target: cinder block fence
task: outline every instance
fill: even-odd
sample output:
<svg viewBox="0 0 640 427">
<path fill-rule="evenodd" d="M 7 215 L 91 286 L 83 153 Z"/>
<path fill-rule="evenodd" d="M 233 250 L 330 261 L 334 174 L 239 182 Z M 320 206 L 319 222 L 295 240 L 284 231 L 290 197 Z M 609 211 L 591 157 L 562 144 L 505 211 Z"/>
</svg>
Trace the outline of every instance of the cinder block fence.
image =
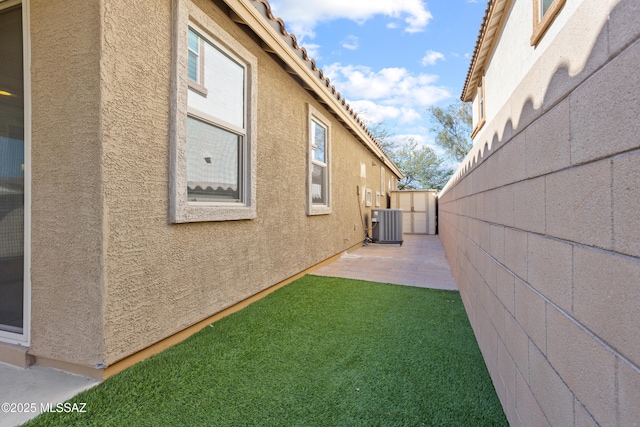
<svg viewBox="0 0 640 427">
<path fill-rule="evenodd" d="M 595 426 L 640 426 L 640 88 L 638 24 L 629 24 L 628 16 L 638 12 L 638 2 L 622 2 L 611 13 L 582 72 L 573 77 L 560 68 L 548 86 L 543 105 L 535 108 L 529 103 L 509 104 L 488 127 L 486 140 L 476 141 L 476 148 L 449 186 L 439 196 L 439 233 L 495 387 L 511 425 Z M 513 98 L 526 99 L 526 79 Z M 519 112 L 518 123 L 512 119 Z"/>
</svg>

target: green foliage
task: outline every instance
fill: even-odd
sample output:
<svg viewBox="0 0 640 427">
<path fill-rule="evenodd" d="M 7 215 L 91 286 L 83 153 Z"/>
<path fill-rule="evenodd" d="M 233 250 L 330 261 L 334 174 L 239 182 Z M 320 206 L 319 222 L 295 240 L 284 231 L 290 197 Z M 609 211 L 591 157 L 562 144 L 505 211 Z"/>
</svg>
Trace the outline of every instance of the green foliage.
<svg viewBox="0 0 640 427">
<path fill-rule="evenodd" d="M 401 139 L 394 135 L 384 123 L 368 123 L 367 126 L 376 139 L 377 143 L 395 164 L 405 177 L 398 182 L 398 189 L 432 189 L 441 190 L 455 170 L 447 166 L 444 158 L 440 156 L 430 147 L 418 144 L 412 137 Z"/>
<path fill-rule="evenodd" d="M 215 323 L 183 342 L 74 397 L 70 402 L 86 402 L 87 413 L 46 413 L 29 422 L 28 426 L 388 426 L 446 425 L 451 426 L 507 426 L 506 420 L 484 363 L 458 292 L 427 289 L 334 278 L 306 276 L 244 309 Z"/>
<path fill-rule="evenodd" d="M 445 109 L 435 106 L 428 109 L 434 127 L 430 130 L 436 134 L 435 141 L 447 154 L 451 159 L 460 162 L 462 161 L 471 148 L 473 144 L 470 137 L 472 130 L 472 115 L 471 104 L 457 100 Z"/>
<path fill-rule="evenodd" d="M 391 156 L 395 149 L 397 149 L 398 144 L 394 138 L 395 136 L 393 132 L 389 128 L 386 123 L 382 122 L 378 122 L 374 123 L 370 122 L 365 122 L 367 123 L 367 127 L 371 133 L 375 138 L 378 144 L 387 155 Z"/>
<path fill-rule="evenodd" d="M 405 176 L 402 180 L 398 181 L 398 189 L 402 190 L 407 189 L 432 189 L 441 190 L 453 173 L 452 169 L 446 166 L 444 158 L 438 156 L 432 148 L 427 146 L 419 146 L 415 140 L 409 138 L 407 142 L 391 153 L 390 156 L 395 163 Z"/>
</svg>

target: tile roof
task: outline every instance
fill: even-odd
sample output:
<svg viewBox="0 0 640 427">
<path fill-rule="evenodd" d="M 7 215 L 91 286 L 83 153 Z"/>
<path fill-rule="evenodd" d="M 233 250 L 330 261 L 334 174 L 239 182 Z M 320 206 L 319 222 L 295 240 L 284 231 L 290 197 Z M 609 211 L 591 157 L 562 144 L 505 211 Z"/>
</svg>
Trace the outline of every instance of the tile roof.
<svg viewBox="0 0 640 427">
<path fill-rule="evenodd" d="M 473 99 L 479 78 L 481 77 L 484 70 L 485 63 L 491 54 L 494 43 L 497 39 L 503 23 L 506 12 L 513 0 L 488 0 L 487 6 L 485 12 L 480 28 L 472 58 L 463 89 L 460 100 L 467 102 Z"/>
<path fill-rule="evenodd" d="M 297 39 L 295 35 L 288 32 L 282 19 L 273 15 L 270 4 L 267 0 L 251 0 L 255 7 L 262 13 L 264 17 L 268 19 L 290 46 L 321 81 L 323 85 L 327 87 L 329 91 L 340 104 L 371 139 L 376 146 L 381 149 L 380 145 L 374 136 L 367 127 L 364 121 L 358 117 L 357 113 L 353 109 L 330 82 L 330 79 L 324 75 L 322 69 L 318 68 L 314 59 L 310 58 L 305 48 L 298 45 Z"/>
</svg>

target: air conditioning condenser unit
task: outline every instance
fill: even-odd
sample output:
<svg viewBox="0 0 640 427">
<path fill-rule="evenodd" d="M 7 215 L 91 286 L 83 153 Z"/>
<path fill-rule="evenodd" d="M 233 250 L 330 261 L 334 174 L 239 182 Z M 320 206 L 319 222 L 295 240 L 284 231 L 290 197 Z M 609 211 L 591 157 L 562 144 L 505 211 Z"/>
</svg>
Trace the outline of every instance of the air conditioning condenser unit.
<svg viewBox="0 0 640 427">
<path fill-rule="evenodd" d="M 402 209 L 372 209 L 372 239 L 374 242 L 390 244 L 398 244 L 402 245 L 403 241 L 402 214 Z"/>
</svg>

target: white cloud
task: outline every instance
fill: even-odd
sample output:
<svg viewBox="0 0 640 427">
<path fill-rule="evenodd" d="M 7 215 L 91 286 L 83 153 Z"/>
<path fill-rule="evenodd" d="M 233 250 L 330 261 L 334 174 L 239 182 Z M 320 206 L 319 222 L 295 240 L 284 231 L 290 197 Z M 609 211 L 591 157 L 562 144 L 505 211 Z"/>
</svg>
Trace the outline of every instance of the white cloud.
<svg viewBox="0 0 640 427">
<path fill-rule="evenodd" d="M 320 22 L 344 18 L 361 23 L 377 15 L 383 15 L 395 19 L 404 19 L 404 31 L 411 33 L 424 31 L 432 17 L 423 0 L 332 0 L 312 1 L 290 0 L 270 0 L 274 15 L 281 17 L 284 21 L 289 32 L 293 33 L 300 39 L 307 37 L 311 38 L 315 37 L 314 28 Z"/>
<path fill-rule="evenodd" d="M 409 124 L 420 120 L 427 107 L 451 96 L 445 88 L 436 85 L 439 76 L 424 74 L 415 74 L 404 68 L 387 68 L 377 71 L 365 66 L 342 65 L 337 62 L 324 68 L 323 72 L 355 111 L 365 119 L 371 122 L 393 121 L 402 124 Z"/>
<path fill-rule="evenodd" d="M 353 35 L 348 35 L 341 43 L 342 47 L 349 50 L 357 50 L 359 46 L 359 38 Z"/>
<path fill-rule="evenodd" d="M 399 107 L 387 105 L 379 104 L 369 100 L 359 100 L 351 102 L 350 103 L 351 108 L 363 119 L 370 123 L 379 123 L 387 121 L 393 121 L 402 124 L 406 124 L 421 119 L 421 114 L 412 108 Z"/>
<path fill-rule="evenodd" d="M 429 50 L 428 50 L 425 55 L 422 59 L 422 65 L 425 66 L 429 65 L 433 65 L 439 60 L 444 60 L 445 58 L 444 54 L 435 51 Z"/>
<path fill-rule="evenodd" d="M 333 63 L 322 70 L 339 91 L 343 92 L 344 97 L 353 100 L 375 100 L 386 105 L 402 106 L 406 108 L 426 107 L 451 96 L 445 88 L 434 85 L 438 79 L 437 75 L 421 74 L 416 75 L 404 68 L 385 68 L 379 71 L 375 71 L 366 66 L 342 65 L 338 63 Z"/>
<path fill-rule="evenodd" d="M 313 58 L 316 61 L 322 59 L 320 54 L 319 52 L 321 45 L 309 43 L 305 43 L 305 44 L 300 45 L 305 48 L 306 51 L 309 58 Z"/>
<path fill-rule="evenodd" d="M 416 141 L 419 145 L 423 145 L 430 146 L 428 137 L 424 134 L 400 134 L 398 135 L 394 135 L 388 138 L 390 141 L 401 145 L 405 144 L 410 141 Z"/>
</svg>

